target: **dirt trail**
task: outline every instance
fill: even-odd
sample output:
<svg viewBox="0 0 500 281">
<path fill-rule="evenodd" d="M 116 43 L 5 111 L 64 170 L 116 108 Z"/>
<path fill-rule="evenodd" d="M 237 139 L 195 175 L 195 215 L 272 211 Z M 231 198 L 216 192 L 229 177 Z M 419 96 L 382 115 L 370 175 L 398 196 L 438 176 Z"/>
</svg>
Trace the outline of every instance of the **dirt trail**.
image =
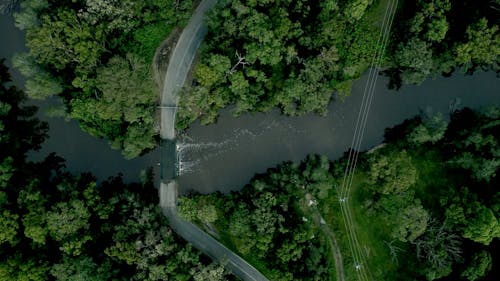
<svg viewBox="0 0 500 281">
<path fill-rule="evenodd" d="M 317 204 L 313 204 L 309 207 L 312 211 L 313 221 L 318 225 L 325 235 L 326 236 L 332 250 L 332 255 L 335 262 L 336 278 L 337 281 L 345 281 L 345 275 L 344 271 L 343 260 L 341 252 L 337 242 L 335 234 L 327 224 L 321 215 L 316 205 Z M 310 194 L 306 194 L 306 198 L 307 202 L 314 199 Z"/>
</svg>

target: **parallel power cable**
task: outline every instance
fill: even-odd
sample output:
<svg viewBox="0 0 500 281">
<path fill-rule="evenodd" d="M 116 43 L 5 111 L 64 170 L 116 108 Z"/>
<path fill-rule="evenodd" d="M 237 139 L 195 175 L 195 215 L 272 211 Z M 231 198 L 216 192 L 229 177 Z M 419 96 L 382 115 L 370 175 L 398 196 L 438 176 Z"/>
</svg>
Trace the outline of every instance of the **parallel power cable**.
<svg viewBox="0 0 500 281">
<path fill-rule="evenodd" d="M 352 223 L 348 219 L 350 217 L 343 205 L 341 204 L 341 210 L 345 227 L 347 232 L 349 249 L 353 256 L 355 266 L 357 267 L 358 262 L 360 262 L 362 258 L 359 249 L 354 249 L 354 245 L 355 243 L 350 225 Z M 367 88 L 366 86 L 363 95 L 362 101 L 355 128 L 353 139 L 351 144 L 351 148 L 355 146 L 356 139 L 359 138 L 358 133 L 361 117 L 364 111 L 366 100 L 367 102 Z M 349 168 L 351 164 L 351 160 L 353 159 L 353 152 L 351 149 L 349 152 L 348 161 L 345 172 L 342 184 L 340 188 L 340 194 L 339 198 L 340 202 L 343 203 L 346 201 L 345 192 L 346 181 L 348 177 Z M 385 27 L 387 24 L 386 20 L 390 9 L 390 4 L 386 8 L 379 36 L 376 45 L 380 45 L 382 41 L 385 31 Z M 375 63 L 377 56 L 377 52 L 375 52 L 373 56 L 371 64 L 373 65 Z M 370 81 L 372 74 L 373 69 L 370 67 L 369 76 L 369 81 Z M 361 272 L 358 270 L 356 270 L 360 279 L 367 276 L 360 276 Z"/>
<path fill-rule="evenodd" d="M 369 93 L 369 99 L 368 103 L 364 103 L 367 105 L 366 110 L 364 115 L 364 119 L 362 122 L 361 135 L 358 142 L 354 148 L 354 156 L 353 166 L 351 166 L 351 172 L 349 176 L 348 184 L 347 188 L 344 188 L 344 196 L 346 197 L 350 192 L 350 188 L 352 187 L 354 175 L 358 158 L 358 154 L 364 134 L 368 116 L 369 111 L 374 94 L 374 90 L 376 85 L 377 78 L 375 69 L 372 73 L 372 79 L 370 83 Z M 351 230 L 353 236 L 354 244 L 354 248 L 360 252 L 360 244 L 358 238 L 354 229 Z M 386 35 L 387 37 L 383 40 L 384 44 L 382 44 L 382 50 L 377 60 L 377 64 L 380 63 L 381 57 L 385 50 L 389 33 L 387 32 Z M 350 226 L 354 225 L 350 209 L 344 206 Z M 361 264 L 367 264 L 366 258 L 362 253 L 358 253 L 360 260 Z M 391 9 L 391 17 L 389 26 L 386 30 L 389 31 L 393 21 L 394 14 Z M 367 270 L 366 274 L 371 275 L 371 271 Z M 397 7 L 397 3 L 393 7 Z M 365 268 L 359 268 L 362 270 Z"/>
<path fill-rule="evenodd" d="M 340 194 L 339 199 L 341 203 L 345 203 L 353 182 L 354 173 L 356 168 L 358 157 L 358 151 L 361 145 L 368 117 L 369 109 L 370 109 L 377 80 L 377 74 L 376 67 L 380 62 L 388 42 L 389 33 L 394 19 L 395 11 L 397 7 L 398 1 L 394 2 L 387 5 L 377 45 L 382 46 L 374 55 L 372 59 L 372 67 L 369 72 L 369 77 L 365 87 L 362 101 L 358 115 L 354 134 L 343 180 L 340 190 Z M 341 204 L 341 208 L 344 219 L 344 224 L 348 233 L 349 247 L 353 256 L 357 272 L 359 277 L 364 280 L 371 279 L 371 273 L 359 264 L 366 264 L 366 260 L 364 255 L 360 249 L 360 245 L 355 231 L 352 227 L 353 221 L 349 208 L 345 208 L 344 204 Z M 389 19 L 386 17 L 389 13 Z"/>
</svg>

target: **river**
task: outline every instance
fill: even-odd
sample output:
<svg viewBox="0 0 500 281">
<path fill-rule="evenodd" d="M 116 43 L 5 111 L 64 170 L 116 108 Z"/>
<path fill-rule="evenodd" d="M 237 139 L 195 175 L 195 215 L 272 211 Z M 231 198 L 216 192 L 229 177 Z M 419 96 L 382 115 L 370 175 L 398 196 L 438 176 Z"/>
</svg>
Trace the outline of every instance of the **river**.
<svg viewBox="0 0 500 281">
<path fill-rule="evenodd" d="M 52 152 L 66 159 L 67 170 L 73 173 L 90 172 L 100 180 L 104 180 L 110 176 L 114 176 L 121 172 L 125 182 L 138 181 L 140 172 L 148 167 L 153 167 L 157 175 L 159 174 L 158 166 L 160 154 L 158 149 L 144 156 L 131 160 L 125 159 L 119 151 L 111 149 L 106 140 L 95 138 L 80 129 L 78 122 L 74 121 L 66 121 L 62 118 L 49 117 L 46 113 L 50 107 L 56 106 L 60 103 L 56 97 L 44 101 L 30 100 L 27 104 L 39 106 L 37 117 L 42 120 L 48 122 L 50 129 L 48 133 L 49 137 L 44 143 L 41 150 L 37 152 L 32 152 L 28 155 L 29 159 L 35 161 L 40 160 Z M 15 27 L 13 17 L 9 15 L 0 15 L 0 58 L 5 58 L 13 79 L 13 84 L 22 89 L 24 88 L 24 79 L 18 71 L 12 68 L 11 60 L 14 53 L 26 51 L 24 33 Z"/>
<path fill-rule="evenodd" d="M 267 168 L 272 167 L 284 161 L 299 161 L 309 154 L 322 154 L 334 159 L 338 158 L 350 147 L 367 77 L 365 74 L 361 79 L 354 84 L 352 94 L 343 102 L 332 102 L 328 108 L 329 114 L 325 117 L 310 114 L 299 117 L 284 117 L 276 110 L 270 113 L 246 114 L 238 118 L 233 118 L 230 110 L 224 110 L 216 125 L 204 126 L 196 124 L 189 129 L 186 140 L 187 144 L 181 145 L 180 157 L 185 170 L 179 179 L 179 186 L 185 191 L 194 190 L 204 193 L 212 192 L 218 190 L 225 192 L 239 189 L 252 178 L 255 173 L 265 172 Z M 479 72 L 469 77 L 457 72 L 450 78 L 440 77 L 434 80 L 428 80 L 419 86 L 404 86 L 398 91 L 387 89 L 387 78 L 379 77 L 362 144 L 362 149 L 373 147 L 383 141 L 384 129 L 400 123 L 405 119 L 413 117 L 422 110 L 448 114 L 450 103 L 456 103 L 473 108 L 494 104 L 500 105 L 500 87 L 499 80 L 493 72 Z"/>
<path fill-rule="evenodd" d="M 268 168 L 285 161 L 299 161 L 309 154 L 314 153 L 326 155 L 332 159 L 338 158 L 350 145 L 367 75 L 354 84 L 352 95 L 343 102 L 332 102 L 329 107 L 329 113 L 325 118 L 311 114 L 299 117 L 284 117 L 276 110 L 269 113 L 246 114 L 234 119 L 231 114 L 231 109 L 223 110 L 217 123 L 209 126 L 203 126 L 198 123 L 194 124 L 182 137 L 178 144 L 181 173 L 179 183 L 183 192 L 194 190 L 204 193 L 216 191 L 227 192 L 240 189 L 256 173 L 262 173 Z M 465 76 L 459 72 L 448 78 L 440 77 L 434 80 L 429 80 L 418 86 L 405 86 L 398 91 L 386 89 L 387 79 L 379 77 L 362 145 L 365 149 L 378 144 L 382 141 L 385 128 L 396 125 L 426 109 L 447 113 L 451 102 L 459 102 L 461 106 L 476 108 L 486 105 L 500 104 L 500 85 L 494 72 L 479 72 L 472 76 Z M 161 153 L 156 150 L 142 157 L 132 160 L 127 160 L 122 157 L 119 151 L 111 150 L 105 140 L 95 138 L 82 131 L 75 121 L 67 122 L 60 118 L 47 117 L 44 113 L 56 100 L 32 103 L 40 107 L 39 117 L 50 124 L 49 139 L 45 142 L 40 152 L 30 154 L 30 159 L 37 160 L 54 151 L 67 160 L 67 169 L 71 172 L 79 172 L 90 171 L 100 179 L 122 172 L 127 181 L 137 180 L 140 170 L 152 165 L 158 174 L 157 164 Z M 14 27 L 12 17 L 3 15 L 0 21 L 1 38 L 0 57 L 6 57 L 10 67 L 10 58 L 14 52 L 25 50 L 24 43 L 24 34 Z M 14 70 L 14 85 L 23 85 L 23 78 Z"/>
</svg>

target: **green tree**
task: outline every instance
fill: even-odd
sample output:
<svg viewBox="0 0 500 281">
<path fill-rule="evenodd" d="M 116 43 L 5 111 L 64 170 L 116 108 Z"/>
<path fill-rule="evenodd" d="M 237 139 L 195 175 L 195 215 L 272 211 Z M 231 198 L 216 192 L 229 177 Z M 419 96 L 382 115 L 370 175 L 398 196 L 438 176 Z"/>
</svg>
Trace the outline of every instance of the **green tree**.
<svg viewBox="0 0 500 281">
<path fill-rule="evenodd" d="M 14 15 L 15 20 L 15 24 L 19 29 L 24 30 L 32 28 L 39 26 L 40 23 L 38 18 L 37 13 L 49 7 L 49 2 L 46 0 L 26 0 L 20 1 L 21 11 L 19 12 L 15 12 Z"/>
<path fill-rule="evenodd" d="M 80 281 L 98 281 L 109 280 L 112 275 L 110 262 L 108 261 L 102 264 L 98 264 L 94 262 L 92 258 L 83 256 L 73 257 L 63 256 L 62 263 L 54 264 L 49 272 L 54 276 L 56 280 L 61 281 L 67 280 Z"/>
<path fill-rule="evenodd" d="M 30 96 L 30 98 L 42 100 L 55 95 L 62 93 L 63 89 L 59 81 L 58 81 L 47 72 L 38 73 L 38 74 L 32 78 L 27 80 L 25 85 L 26 89 L 26 93 Z"/>
<path fill-rule="evenodd" d="M 386 154 L 379 153 L 371 157 L 369 161 L 368 181 L 371 186 L 373 186 L 375 191 L 384 194 L 396 194 L 405 191 L 417 181 L 417 171 L 414 165 L 412 164 L 411 159 L 407 152 L 403 150 L 404 151 L 392 151 Z"/>
<path fill-rule="evenodd" d="M 213 263 L 208 266 L 201 266 L 201 265 L 197 268 L 192 270 L 191 275 L 192 273 L 194 281 L 225 281 L 228 279 L 226 278 L 228 274 L 223 265 Z"/>
<path fill-rule="evenodd" d="M 424 119 L 422 123 L 417 126 L 408 136 L 408 140 L 413 143 L 418 144 L 429 142 L 433 144 L 442 139 L 446 131 L 448 123 L 443 117 L 441 113 L 436 114 Z"/>
<path fill-rule="evenodd" d="M 56 78 L 51 75 L 48 71 L 37 65 L 36 61 L 30 54 L 26 53 L 19 53 L 13 56 L 13 63 L 14 67 L 18 69 L 22 74 L 28 78 L 25 84 L 26 92 L 31 98 L 36 99 L 45 99 L 51 96 L 57 95 L 63 92 L 63 88 L 60 81 Z"/>
<path fill-rule="evenodd" d="M 485 251 L 481 251 L 481 252 L 474 254 L 470 263 L 468 267 L 462 272 L 461 277 L 468 279 L 466 280 L 474 281 L 480 279 L 486 275 L 490 271 L 492 267 L 492 259 L 489 253 Z"/>
<path fill-rule="evenodd" d="M 205 223 L 211 223 L 215 222 L 218 218 L 217 210 L 216 210 L 215 206 L 211 205 L 204 205 L 198 210 L 197 217 L 199 220 Z"/>
<path fill-rule="evenodd" d="M 5 243 L 7 242 L 12 245 L 13 245 L 17 242 L 16 239 L 17 234 L 19 226 L 17 221 L 19 217 L 17 214 L 14 214 L 7 210 L 3 210 L 2 215 L 0 219 L 0 245 Z"/>
<path fill-rule="evenodd" d="M 64 70 L 69 64 L 76 64 L 76 74 L 84 74 L 90 72 L 88 71 L 97 66 L 100 60 L 100 56 L 105 50 L 102 43 L 104 39 L 104 34 L 102 30 L 97 28 L 93 28 L 84 21 L 81 20 L 73 10 L 61 8 L 56 10 L 53 16 L 45 15 L 41 17 L 41 24 L 40 28 L 28 29 L 27 34 L 27 41 L 26 45 L 30 49 L 30 53 L 34 56 L 38 63 L 49 65 L 58 70 Z"/>
<path fill-rule="evenodd" d="M 219 9 L 214 10 L 208 18 L 208 31 L 202 51 L 201 61 L 196 67 L 193 86 L 187 88 L 181 97 L 178 124 L 178 128 L 185 128 L 197 118 L 205 125 L 216 120 L 218 110 L 231 104 L 235 105 L 234 114 L 239 115 L 245 112 L 268 111 L 277 106 L 287 115 L 298 115 L 310 112 L 325 114 L 333 92 L 341 89 L 343 96 L 347 95 L 350 88 L 349 81 L 358 78 L 368 66 L 376 49 L 378 28 L 365 14 L 370 13 L 370 5 L 375 2 L 367 0 L 351 0 L 340 3 L 336 1 L 267 1 L 260 3 L 249 0 L 243 0 L 235 2 L 221 2 Z"/>
<path fill-rule="evenodd" d="M 418 198 L 415 203 L 415 204 L 408 206 L 399 212 L 395 219 L 397 222 L 396 227 L 392 230 L 392 237 L 398 239 L 403 242 L 412 242 L 424 233 L 427 227 L 427 224 L 429 220 L 429 215 L 427 211 L 423 208 Z"/>
<path fill-rule="evenodd" d="M 450 163 L 454 166 L 468 170 L 474 180 L 482 180 L 488 182 L 495 178 L 497 170 L 500 166 L 500 149 L 498 139 L 498 134 L 494 132 L 500 127 L 498 120 L 499 115 L 497 106 L 489 109 L 485 110 L 485 114 L 477 113 L 468 110 L 464 110 L 455 114 L 453 118 L 457 118 L 457 122 L 462 122 L 466 120 L 461 118 L 467 118 L 474 121 L 461 130 L 455 132 L 455 136 L 452 143 L 453 149 L 457 151 L 456 156 L 450 159 Z"/>
<path fill-rule="evenodd" d="M 494 214 L 492 210 L 481 204 L 475 201 L 470 208 L 467 226 L 465 228 L 463 233 L 463 237 L 470 239 L 473 241 L 487 245 L 489 245 L 494 238 L 500 238 L 500 225 L 498 219 Z"/>
<path fill-rule="evenodd" d="M 49 279 L 48 273 L 49 269 L 48 263 L 44 261 L 37 260 L 36 258 L 24 258 L 18 253 L 11 256 L 5 257 L 0 262 L 0 281 L 43 281 Z"/>
<path fill-rule="evenodd" d="M 356 0 L 352 1 L 348 1 L 348 3 L 345 8 L 344 13 L 346 17 L 347 18 L 354 21 L 357 20 L 361 19 L 361 18 L 364 14 L 370 2 L 370 0 Z"/>
<path fill-rule="evenodd" d="M 500 36 L 499 29 L 497 25 L 488 26 L 488 22 L 486 18 L 481 18 L 478 22 L 468 27 L 466 31 L 466 41 L 462 43 L 458 43 L 455 48 L 456 56 L 456 60 L 458 64 L 468 68 L 474 65 L 489 65 L 498 62 L 500 54 Z"/>
<path fill-rule="evenodd" d="M 438 42 L 442 41 L 445 37 L 447 32 L 449 29 L 449 24 L 446 19 L 447 18 L 438 18 L 434 19 L 428 23 L 428 29 L 426 34 L 425 35 L 426 39 L 430 41 Z"/>
<path fill-rule="evenodd" d="M 189 221 L 194 221 L 197 219 L 198 215 L 198 206 L 197 202 L 191 199 L 183 198 L 179 198 L 178 203 L 178 212 L 181 217 Z"/>
<path fill-rule="evenodd" d="M 113 57 L 106 66 L 97 70 L 96 87 L 102 94 L 96 101 L 96 113 L 101 118 L 105 120 L 124 120 L 130 123 L 137 122 L 146 124 L 143 125 L 151 125 L 152 121 L 152 114 L 151 105 L 155 97 L 154 91 L 155 87 L 148 67 L 141 59 L 134 55 L 129 54 L 125 59 L 117 56 Z"/>
<path fill-rule="evenodd" d="M 452 272 L 452 267 L 453 263 L 461 259 L 462 251 L 460 237 L 451 230 L 449 225 L 433 220 L 429 224 L 425 233 L 418 238 L 413 243 L 416 248 L 416 255 L 422 265 L 421 270 L 429 281 L 441 278 L 448 275 Z"/>
<path fill-rule="evenodd" d="M 72 255 L 78 255 L 82 252 L 83 245 L 92 238 L 84 232 L 89 229 L 89 220 L 91 215 L 89 210 L 81 200 L 73 200 L 69 202 L 61 202 L 52 207 L 52 210 L 47 213 L 47 226 L 50 236 L 57 241 L 62 242 L 62 248 L 65 253 Z"/>
<path fill-rule="evenodd" d="M 399 44 L 399 47 L 395 53 L 395 61 L 402 70 L 401 77 L 403 81 L 409 84 L 420 84 L 428 77 L 431 72 L 433 66 L 432 51 L 429 44 L 422 40 L 415 37 L 412 37 L 408 42 Z"/>
</svg>

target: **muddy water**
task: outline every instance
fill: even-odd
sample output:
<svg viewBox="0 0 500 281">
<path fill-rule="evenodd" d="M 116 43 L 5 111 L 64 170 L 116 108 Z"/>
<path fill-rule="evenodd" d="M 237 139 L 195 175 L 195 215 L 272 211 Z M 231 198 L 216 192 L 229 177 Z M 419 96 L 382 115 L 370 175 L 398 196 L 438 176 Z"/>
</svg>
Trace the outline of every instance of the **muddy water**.
<svg viewBox="0 0 500 281">
<path fill-rule="evenodd" d="M 350 146 L 367 76 L 365 74 L 354 86 L 352 95 L 343 102 L 334 102 L 330 104 L 328 117 L 320 117 L 312 114 L 294 118 L 287 118 L 275 111 L 265 114 L 248 114 L 236 119 L 231 116 L 230 110 L 224 110 L 217 124 L 205 127 L 197 124 L 188 131 L 178 156 L 184 169 L 180 178 L 180 185 L 184 191 L 195 190 L 205 193 L 219 190 L 224 192 L 240 189 L 256 173 L 260 173 L 284 161 L 299 161 L 311 153 L 323 154 L 335 159 L 342 155 Z M 458 73 L 448 78 L 441 77 L 435 80 L 428 80 L 420 86 L 406 86 L 397 91 L 387 89 L 387 80 L 379 77 L 361 148 L 368 148 L 378 144 L 382 141 L 385 128 L 401 123 L 404 119 L 412 117 L 422 110 L 440 111 L 447 114 L 451 103 L 474 108 L 492 104 L 500 104 L 500 80 L 491 72 L 480 72 L 471 77 Z"/>
<path fill-rule="evenodd" d="M 353 94 L 343 102 L 335 102 L 330 105 L 328 116 L 322 117 L 310 114 L 300 117 L 289 118 L 281 115 L 276 111 L 264 114 L 247 114 L 237 118 L 232 117 L 231 110 L 223 110 L 217 124 L 207 126 L 193 125 L 178 144 L 178 163 L 181 173 L 179 179 L 183 192 L 192 189 L 205 193 L 219 190 L 224 192 L 240 189 L 255 173 L 259 173 L 284 161 L 299 161 L 308 154 L 315 153 L 327 155 L 332 159 L 339 157 L 351 144 L 355 121 L 358 113 L 367 76 L 365 75 L 354 85 Z M 427 81 L 420 86 L 407 86 L 398 91 L 388 90 L 386 86 L 387 81 L 382 78 L 378 82 L 362 144 L 363 149 L 376 145 L 382 141 L 384 129 L 395 125 L 427 108 L 447 113 L 451 102 L 475 108 L 487 105 L 500 103 L 500 87 L 499 80 L 494 73 L 479 72 L 473 76 L 465 76 L 458 73 L 449 78 L 441 78 Z M 31 101 L 40 108 L 39 117 L 50 124 L 49 138 L 45 143 L 41 151 L 30 155 L 30 159 L 39 159 L 54 151 L 67 160 L 67 169 L 72 172 L 90 171 L 101 179 L 122 172 L 127 181 L 137 180 L 140 171 L 149 166 L 157 167 L 161 153 L 157 150 L 143 157 L 132 160 L 125 160 L 118 151 L 111 150 L 105 140 L 96 139 L 81 130 L 77 122 L 73 121 L 67 122 L 60 118 L 52 118 L 43 113 L 57 102 L 56 98 L 42 102 Z M 0 57 L 7 57 L 9 66 L 13 53 L 25 50 L 23 33 L 16 29 L 11 16 L 0 16 Z M 14 70 L 14 85 L 22 86 L 24 82 L 22 77 Z M 160 170 L 156 169 L 157 176 Z"/>
<path fill-rule="evenodd" d="M 95 138 L 80 129 L 78 122 L 74 121 L 66 121 L 62 118 L 55 118 L 47 116 L 46 112 L 51 107 L 58 105 L 58 99 L 54 98 L 44 101 L 36 101 L 32 100 L 28 102 L 39 107 L 38 117 L 42 120 L 48 122 L 50 127 L 49 137 L 43 145 L 42 149 L 38 152 L 34 152 L 29 155 L 29 159 L 34 160 L 38 160 L 42 159 L 50 153 L 55 152 L 60 156 L 67 160 L 67 170 L 74 173 L 85 172 L 91 172 L 101 180 L 121 172 L 126 181 L 135 181 L 139 180 L 140 171 L 150 166 L 155 167 L 158 175 L 157 163 L 159 163 L 160 153 L 156 150 L 144 156 L 131 160 L 124 159 L 120 152 L 111 149 L 105 140 Z M 22 32 L 15 27 L 13 19 L 11 15 L 0 15 L 0 58 L 6 58 L 7 66 L 12 67 L 11 59 L 15 52 L 27 51 L 24 42 L 24 32 Z M 11 68 L 11 73 L 13 77 L 13 84 L 23 89 L 24 79 L 16 70 Z"/>
</svg>

